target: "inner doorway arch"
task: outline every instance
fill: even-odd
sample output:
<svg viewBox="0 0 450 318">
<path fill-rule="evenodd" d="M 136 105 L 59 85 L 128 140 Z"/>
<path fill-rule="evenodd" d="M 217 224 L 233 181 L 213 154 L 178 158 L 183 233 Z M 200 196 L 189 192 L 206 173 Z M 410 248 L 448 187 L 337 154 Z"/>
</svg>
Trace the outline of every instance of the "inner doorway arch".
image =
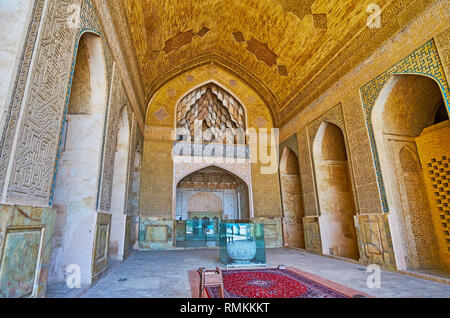
<svg viewBox="0 0 450 318">
<path fill-rule="evenodd" d="M 188 220 L 200 215 L 202 211 L 215 216 L 220 216 L 222 220 L 249 220 L 251 217 L 250 210 L 249 189 L 247 183 L 242 179 L 236 175 L 218 166 L 214 165 L 201 168 L 182 177 L 174 186 L 176 190 L 175 211 L 175 220 Z M 221 198 L 222 206 L 218 211 L 211 211 L 212 205 L 217 208 L 215 200 L 208 200 L 208 198 L 212 198 L 211 193 Z M 189 201 L 194 195 L 203 196 L 205 200 L 198 200 L 195 202 L 203 206 L 197 206 L 189 205 Z M 192 211 L 188 211 L 190 207 Z"/>
<path fill-rule="evenodd" d="M 419 75 L 394 75 L 385 85 L 375 103 L 372 113 L 372 121 L 378 153 L 390 211 L 389 220 L 397 266 L 400 270 L 410 270 L 448 276 L 450 271 L 450 235 L 448 229 L 450 225 L 449 196 L 449 189 L 446 174 L 450 174 L 447 161 L 450 156 L 450 124 L 447 110 L 440 87 L 432 78 Z"/>
</svg>

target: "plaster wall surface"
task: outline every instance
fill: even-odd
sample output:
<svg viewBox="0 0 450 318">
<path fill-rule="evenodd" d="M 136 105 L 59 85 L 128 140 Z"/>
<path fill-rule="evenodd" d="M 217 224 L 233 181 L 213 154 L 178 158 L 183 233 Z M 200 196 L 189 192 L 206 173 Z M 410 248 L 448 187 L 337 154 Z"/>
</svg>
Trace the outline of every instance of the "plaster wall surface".
<svg viewBox="0 0 450 318">
<path fill-rule="evenodd" d="M 401 138 L 393 136 L 386 136 L 386 140 L 392 157 L 391 166 L 386 168 L 393 173 L 393 179 L 390 184 L 392 185 L 392 195 L 398 195 L 399 202 L 393 202 L 392 207 L 392 212 L 397 218 L 397 224 L 392 224 L 394 241 L 399 240 L 404 246 L 400 246 L 396 241 L 397 258 L 405 257 L 405 263 L 399 260 L 399 265 L 409 269 L 423 269 L 439 267 L 440 263 L 440 259 L 436 243 L 434 230 L 431 220 L 431 210 L 425 187 L 423 170 L 415 141 L 410 139 L 405 140 Z"/>
<path fill-rule="evenodd" d="M 315 139 L 313 148 L 315 173 L 320 215 L 319 221 L 320 225 L 323 253 L 327 254 L 351 258 L 358 259 L 358 251 L 356 233 L 353 217 L 356 213 L 354 206 L 351 182 L 344 136 L 339 127 L 330 123 L 322 123 Z"/>
<path fill-rule="evenodd" d="M 238 219 L 237 194 L 236 190 L 228 190 L 209 192 L 200 191 L 193 189 L 177 189 L 177 198 L 176 207 L 177 215 L 176 219 L 179 220 L 180 216 L 184 220 L 189 219 L 189 212 L 222 212 L 223 218 L 232 219 Z"/>
<path fill-rule="evenodd" d="M 53 207 L 55 211 L 55 231 L 53 241 L 53 247 L 51 255 L 51 259 L 48 277 L 49 283 L 54 283 L 61 282 L 65 281 L 66 275 L 66 268 L 64 264 L 64 241 L 66 228 L 67 214 L 67 205 L 58 205 L 54 204 Z"/>
<path fill-rule="evenodd" d="M 127 204 L 127 192 L 129 149 L 129 140 L 130 134 L 126 119 L 127 115 L 125 111 L 122 115 L 122 126 L 119 130 L 115 155 L 113 182 L 111 201 L 111 214 L 112 214 L 109 252 L 115 259 L 123 260 L 125 245 L 125 232 L 126 228 L 127 212 L 126 208 Z"/>
<path fill-rule="evenodd" d="M 16 84 L 14 76 L 22 51 L 27 30 L 30 11 L 32 7 L 32 1 L 26 0 L 18 0 L 14 1 L 4 0 L 0 0 L 0 7 L 0 65 L 0 114 L 4 113 L 9 92 L 13 87 L 12 86 Z"/>
<path fill-rule="evenodd" d="M 188 205 L 188 212 L 218 212 L 223 211 L 223 201 L 220 197 L 215 194 L 207 192 L 200 192 L 196 193 L 189 198 Z"/>
<path fill-rule="evenodd" d="M 248 220 L 250 219 L 249 198 L 249 194 L 248 187 L 241 185 L 236 189 L 237 203 L 239 210 L 239 215 L 237 218 L 240 220 Z"/>
<path fill-rule="evenodd" d="M 284 246 L 305 248 L 303 221 L 304 213 L 300 179 L 300 175 L 298 159 L 294 152 L 288 148 L 284 148 L 280 163 L 280 182 L 282 198 L 283 216 L 283 226 Z"/>
<path fill-rule="evenodd" d="M 96 221 L 97 215 L 96 208 L 98 188 L 98 175 L 100 163 L 100 154 L 102 135 L 102 130 L 98 128 L 103 126 L 104 115 L 68 115 L 69 122 L 67 136 L 66 149 L 62 155 L 56 185 L 54 205 L 65 206 L 67 217 L 65 224 L 64 246 L 62 260 L 62 266 L 57 267 L 58 272 L 64 269 L 71 264 L 79 264 L 82 270 L 82 283 L 91 283 L 91 277 L 93 240 L 96 229 Z M 61 271 L 56 277 L 62 277 Z"/>
<path fill-rule="evenodd" d="M 353 216 L 355 215 L 352 194 L 350 190 L 350 184 L 347 169 L 348 169 L 347 162 L 321 162 L 316 165 L 317 181 L 320 205 L 320 225 L 323 249 L 324 253 L 339 256 L 353 258 L 358 258 L 358 251 L 356 243 L 356 234 L 354 226 Z"/>
<path fill-rule="evenodd" d="M 107 88 L 104 57 L 100 37 L 90 34 L 86 34 L 80 39 L 70 100 L 66 119 L 67 123 L 65 133 L 64 148 L 60 156 L 58 174 L 56 180 L 54 199 L 55 205 L 60 206 L 60 211 L 65 211 L 67 221 L 58 223 L 58 233 L 64 231 L 62 247 L 55 255 L 53 269 L 55 270 L 53 278 L 58 279 L 64 276 L 65 269 L 72 264 L 80 265 L 83 283 L 90 284 L 92 278 L 94 239 L 97 228 L 97 206 L 99 187 L 99 180 L 104 136 L 103 131 L 107 98 Z"/>
</svg>

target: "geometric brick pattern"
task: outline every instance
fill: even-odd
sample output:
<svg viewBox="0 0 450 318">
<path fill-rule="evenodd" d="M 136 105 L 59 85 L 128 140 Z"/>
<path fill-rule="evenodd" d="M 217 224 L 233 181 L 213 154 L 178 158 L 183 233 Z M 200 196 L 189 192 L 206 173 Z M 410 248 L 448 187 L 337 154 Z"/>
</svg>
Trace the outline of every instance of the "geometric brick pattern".
<svg viewBox="0 0 450 318">
<path fill-rule="evenodd" d="M 433 39 L 431 40 L 389 69 L 375 78 L 360 89 L 367 127 L 369 134 L 379 187 L 384 212 L 389 212 L 389 207 L 387 201 L 386 192 L 382 175 L 372 122 L 372 110 L 379 95 L 384 86 L 391 77 L 395 75 L 406 74 L 411 74 L 427 76 L 435 80 L 439 86 L 442 92 L 446 106 L 450 109 L 450 92 L 448 83 L 445 77 L 444 70 Z"/>
<path fill-rule="evenodd" d="M 53 171 L 51 163 L 55 161 L 58 145 L 58 135 L 62 117 L 65 93 L 63 89 L 67 86 L 70 69 L 70 61 L 68 57 L 73 51 L 74 44 L 73 40 L 75 33 L 67 26 L 68 6 L 78 2 L 74 0 L 58 1 L 46 1 L 45 18 L 40 25 L 38 42 L 33 48 L 32 52 L 26 52 L 32 55 L 32 60 L 27 77 L 23 78 L 26 87 L 20 114 L 15 133 L 19 138 L 13 138 L 14 148 L 8 169 L 9 179 L 9 184 L 4 184 L 7 189 L 7 201 L 31 205 L 47 205 L 52 182 L 52 175 Z M 32 18 L 41 19 L 37 15 Z M 36 26 L 33 21 L 32 28 Z M 31 32 L 30 36 L 35 33 Z"/>
<path fill-rule="evenodd" d="M 450 166 L 449 168 L 450 160 L 444 155 L 441 159 L 432 159 L 430 163 L 427 164 L 429 176 L 433 184 L 433 189 L 435 196 L 436 204 L 439 215 L 440 228 L 436 231 L 443 231 L 444 233 L 447 258 L 450 257 L 450 188 L 449 184 L 450 180 Z"/>
<path fill-rule="evenodd" d="M 3 115 L 8 121 L 3 130 L 2 137 L 0 141 L 0 189 L 3 189 L 4 184 L 12 151 L 14 136 L 19 121 L 20 111 L 25 94 L 26 84 L 27 83 L 26 79 L 29 73 L 32 60 L 33 50 L 35 46 L 42 17 L 44 13 L 45 1 L 39 0 L 40 1 L 35 1 L 31 17 L 31 21 L 26 38 L 26 42 L 22 53 L 20 62 L 18 66 L 18 73 L 15 80 L 14 90 L 11 95 L 12 96 L 10 104 L 6 106 L 7 112 Z"/>
</svg>

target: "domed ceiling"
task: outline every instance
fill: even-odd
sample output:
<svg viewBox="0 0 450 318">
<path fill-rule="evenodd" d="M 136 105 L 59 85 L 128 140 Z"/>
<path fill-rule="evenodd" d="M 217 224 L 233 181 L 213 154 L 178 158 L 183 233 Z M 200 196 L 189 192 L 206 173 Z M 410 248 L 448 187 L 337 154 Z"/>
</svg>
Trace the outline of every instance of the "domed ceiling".
<svg viewBox="0 0 450 318">
<path fill-rule="evenodd" d="M 283 124 L 321 94 L 347 72 L 365 59 L 378 47 L 420 13 L 433 0 L 345 0 L 154 0 L 119 0 L 118 5 L 125 14 L 127 26 L 140 70 L 140 75 L 148 103 L 157 90 L 174 75 L 207 63 L 215 63 L 239 74 L 245 74 L 245 80 L 256 89 L 272 110 L 277 125 Z M 372 13 L 367 11 L 374 2 L 382 8 L 381 28 L 367 28 L 367 20 Z"/>
</svg>

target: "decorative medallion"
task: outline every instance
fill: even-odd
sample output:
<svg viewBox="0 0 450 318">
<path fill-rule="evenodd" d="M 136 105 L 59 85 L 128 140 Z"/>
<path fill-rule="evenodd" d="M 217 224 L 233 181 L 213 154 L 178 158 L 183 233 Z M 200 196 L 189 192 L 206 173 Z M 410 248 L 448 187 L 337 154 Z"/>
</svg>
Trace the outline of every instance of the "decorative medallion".
<svg viewBox="0 0 450 318">
<path fill-rule="evenodd" d="M 287 66 L 279 64 L 277 63 L 278 56 L 268 45 L 267 43 L 262 42 L 258 40 L 253 37 L 249 40 L 247 42 L 241 32 L 233 32 L 232 34 L 234 38 L 237 43 L 246 42 L 247 46 L 246 48 L 248 52 L 252 53 L 256 58 L 257 60 L 261 61 L 266 64 L 271 69 L 275 64 L 278 69 L 278 73 L 282 76 L 288 76 L 288 71 Z"/>
<path fill-rule="evenodd" d="M 254 120 L 254 124 L 259 128 L 264 128 L 267 124 L 268 123 L 266 119 L 264 117 L 260 116 L 259 116 Z"/>
<path fill-rule="evenodd" d="M 163 107 L 162 106 L 159 110 L 154 113 L 154 116 L 157 120 L 161 122 L 165 120 L 169 117 L 169 115 L 165 108 Z"/>
</svg>

